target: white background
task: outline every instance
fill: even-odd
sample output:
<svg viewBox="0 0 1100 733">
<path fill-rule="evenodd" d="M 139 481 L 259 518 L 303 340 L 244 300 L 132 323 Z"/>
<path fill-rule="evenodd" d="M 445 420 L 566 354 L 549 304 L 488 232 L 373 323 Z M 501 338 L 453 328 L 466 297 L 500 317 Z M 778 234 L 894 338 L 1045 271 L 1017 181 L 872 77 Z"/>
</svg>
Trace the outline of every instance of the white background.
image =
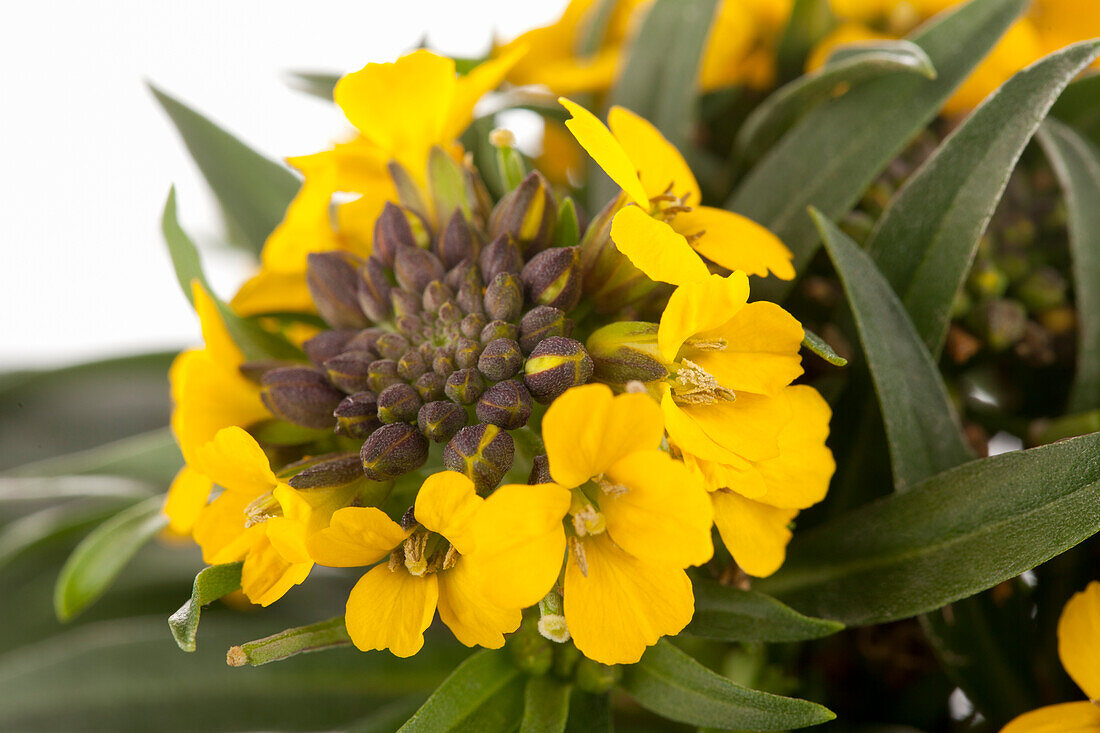
<svg viewBox="0 0 1100 733">
<path fill-rule="evenodd" d="M 226 297 L 250 271 L 245 258 L 217 245 L 220 224 L 213 200 L 170 124 L 145 87 L 146 79 L 207 115 L 269 157 L 278 158 L 318 151 L 347 132 L 346 122 L 335 106 L 290 88 L 285 72 L 307 70 L 347 73 L 371 61 L 391 61 L 426 38 L 431 48 L 460 57 L 484 53 L 494 36 L 507 40 L 530 27 L 549 23 L 559 15 L 566 0 L 435 0 L 291 2 L 280 0 L 137 0 L 98 2 L 40 0 L 6 9 L 0 51 L 0 140 L 3 148 L 0 184 L 0 369 L 58 365 L 80 360 L 195 343 L 200 337 L 192 311 L 179 291 L 157 225 L 168 187 L 175 182 L 181 221 L 199 242 L 213 286 Z"/>
</svg>

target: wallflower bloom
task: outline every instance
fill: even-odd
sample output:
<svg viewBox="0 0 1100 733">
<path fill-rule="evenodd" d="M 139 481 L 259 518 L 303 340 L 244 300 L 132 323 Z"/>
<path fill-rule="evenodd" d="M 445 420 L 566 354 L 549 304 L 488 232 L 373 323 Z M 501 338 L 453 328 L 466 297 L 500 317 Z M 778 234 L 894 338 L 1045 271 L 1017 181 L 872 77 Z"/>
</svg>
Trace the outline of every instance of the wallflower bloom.
<svg viewBox="0 0 1100 733">
<path fill-rule="evenodd" d="M 377 508 L 347 507 L 335 512 L 330 526 L 310 536 L 306 544 L 314 561 L 332 567 L 355 567 L 373 565 L 389 555 L 389 561 L 373 567 L 356 583 L 347 600 L 345 623 L 353 642 L 362 651 L 388 649 L 399 658 L 415 655 L 424 644 L 423 634 L 438 611 L 441 619 L 464 645 L 498 648 L 504 644 L 503 634 L 517 630 L 521 619 L 520 610 L 498 607 L 486 600 L 473 582 L 468 555 L 476 540 L 470 522 L 483 503 L 470 479 L 456 472 L 444 471 L 431 475 L 419 489 L 413 510 L 418 527 L 406 530 Z"/>
<path fill-rule="evenodd" d="M 472 559 L 487 597 L 501 606 L 521 608 L 538 602 L 558 581 L 563 551 L 566 557 L 563 586 L 564 617 L 577 649 L 590 658 L 606 664 L 633 663 L 662 636 L 678 633 L 691 619 L 694 609 L 693 589 L 684 568 L 706 562 L 713 553 L 709 530 L 713 516 L 702 485 L 683 465 L 659 449 L 664 430 L 660 409 L 646 394 L 613 395 L 607 386 L 595 384 L 571 389 L 552 403 L 542 422 L 552 484 L 503 487 L 490 496 L 473 522 L 477 542 Z"/>
<path fill-rule="evenodd" d="M 1077 593 L 1066 603 L 1058 624 L 1058 652 L 1064 668 L 1076 684 L 1082 689 L 1089 700 L 1050 705 L 1024 714 L 1016 718 L 1003 728 L 1001 733 L 1084 733 L 1100 731 L 1100 667 L 1100 582 L 1092 581 L 1084 590 Z"/>
<path fill-rule="evenodd" d="M 670 444 L 681 453 L 686 464 L 703 477 L 714 504 L 715 521 L 724 542 L 741 568 L 753 576 L 768 576 L 781 566 L 791 534 L 787 526 L 799 511 L 823 499 L 836 464 L 825 444 L 831 411 L 813 387 L 788 384 L 801 374 L 799 351 L 804 332 L 799 323 L 781 307 L 769 302 L 746 303 L 750 287 L 743 272 L 724 278 L 716 275 L 679 287 L 671 297 L 658 326 L 657 346 L 672 375 L 661 387 L 661 403 Z"/>
<path fill-rule="evenodd" d="M 676 284 L 705 279 L 709 274 L 704 257 L 722 267 L 763 276 L 771 273 L 783 279 L 794 278 L 791 253 L 774 234 L 747 218 L 725 210 L 700 205 L 701 191 L 686 161 L 650 122 L 619 106 L 609 110 L 609 129 L 584 108 L 564 98 L 559 100 L 573 116 L 565 123 L 577 140 L 624 193 L 629 204 L 615 214 L 610 235 L 617 248 L 651 279 Z"/>
</svg>

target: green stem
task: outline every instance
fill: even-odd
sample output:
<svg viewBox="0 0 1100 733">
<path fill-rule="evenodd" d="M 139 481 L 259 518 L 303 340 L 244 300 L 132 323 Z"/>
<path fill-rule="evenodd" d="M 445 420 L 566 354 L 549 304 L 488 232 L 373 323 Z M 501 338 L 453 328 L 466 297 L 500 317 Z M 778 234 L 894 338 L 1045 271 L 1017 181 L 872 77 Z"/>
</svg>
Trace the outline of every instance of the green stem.
<svg viewBox="0 0 1100 733">
<path fill-rule="evenodd" d="M 268 637 L 248 642 L 229 648 L 227 655 L 227 665 L 237 667 L 247 665 L 256 666 L 285 659 L 299 654 L 346 646 L 352 643 L 345 627 L 344 617 L 340 616 L 311 625 L 288 629 Z"/>
</svg>

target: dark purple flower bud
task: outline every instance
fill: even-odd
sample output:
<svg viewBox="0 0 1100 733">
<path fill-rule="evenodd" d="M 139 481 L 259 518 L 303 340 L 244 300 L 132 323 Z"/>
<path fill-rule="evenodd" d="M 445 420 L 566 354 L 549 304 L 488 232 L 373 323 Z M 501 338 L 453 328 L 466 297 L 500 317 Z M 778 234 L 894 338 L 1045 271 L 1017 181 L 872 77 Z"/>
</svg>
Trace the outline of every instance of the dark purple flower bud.
<svg viewBox="0 0 1100 733">
<path fill-rule="evenodd" d="M 344 394 L 337 389 L 317 370 L 305 367 L 289 367 L 270 371 L 265 374 L 262 381 L 261 398 L 266 407 L 277 417 L 300 426 L 318 429 L 332 428 L 335 422 L 333 411 L 344 398 Z"/>
<path fill-rule="evenodd" d="M 306 355 L 313 364 L 320 366 L 327 360 L 345 350 L 349 341 L 357 335 L 357 331 L 349 329 L 334 329 L 320 332 L 303 343 L 302 348 Z"/>
<path fill-rule="evenodd" d="M 507 235 L 503 235 L 496 238 L 483 248 L 478 259 L 479 266 L 483 280 L 491 282 L 497 275 L 503 272 L 519 273 L 524 263 L 523 257 L 517 244 Z"/>
<path fill-rule="evenodd" d="M 532 397 L 524 386 L 516 380 L 506 380 L 498 383 L 489 388 L 478 401 L 476 407 L 476 415 L 479 421 L 495 425 L 508 430 L 517 429 L 525 425 L 532 412 Z"/>
<path fill-rule="evenodd" d="M 362 328 L 370 324 L 356 297 L 357 285 L 357 271 L 363 261 L 348 252 L 330 251 L 331 252 L 310 253 L 307 258 L 307 285 L 312 299 L 321 317 L 333 328 Z"/>
<path fill-rule="evenodd" d="M 424 374 L 417 378 L 414 386 L 424 403 L 440 400 L 445 396 L 444 387 L 445 387 L 446 377 L 435 372 L 431 371 Z"/>
<path fill-rule="evenodd" d="M 369 352 L 355 351 L 346 351 L 326 361 L 323 366 L 331 383 L 348 394 L 360 392 L 370 388 L 370 380 L 369 373 L 371 365 L 377 358 Z"/>
<path fill-rule="evenodd" d="M 399 318 L 405 316 L 416 316 L 422 311 L 420 294 L 415 294 L 399 288 L 395 288 L 390 291 L 390 297 L 392 309 L 395 317 Z"/>
<path fill-rule="evenodd" d="M 344 350 L 366 351 L 377 354 L 376 344 L 379 337 L 388 332 L 380 328 L 372 327 L 360 331 L 346 344 Z"/>
<path fill-rule="evenodd" d="M 365 479 L 362 469 L 359 455 L 355 452 L 335 455 L 315 461 L 289 478 L 287 483 L 294 488 L 300 490 L 311 490 L 337 488 Z"/>
<path fill-rule="evenodd" d="M 573 322 L 565 316 L 564 312 L 559 309 L 548 306 L 537 306 L 526 313 L 520 321 L 518 342 L 524 353 L 530 354 L 537 346 L 544 339 L 556 336 L 568 336 L 572 331 Z"/>
<path fill-rule="evenodd" d="M 534 456 L 532 463 L 532 468 L 527 483 L 532 484 L 552 483 L 553 480 L 550 474 L 548 456 L 544 454 Z"/>
<path fill-rule="evenodd" d="M 461 337 L 456 340 L 454 349 L 456 366 L 461 369 L 472 368 L 476 367 L 481 351 L 481 347 L 479 343 L 471 339 Z"/>
<path fill-rule="evenodd" d="M 442 400 L 427 403 L 421 407 L 417 416 L 417 424 L 421 433 L 433 441 L 439 443 L 447 442 L 461 429 L 466 426 L 468 417 L 466 409 L 450 401 Z"/>
<path fill-rule="evenodd" d="M 482 313 L 482 301 L 484 293 L 484 284 L 482 280 L 480 269 L 475 265 L 470 265 L 464 269 L 462 277 L 458 279 L 457 291 L 455 301 L 462 311 L 469 314 Z"/>
<path fill-rule="evenodd" d="M 536 253 L 547 247 L 551 241 L 557 214 L 557 207 L 549 183 L 541 173 L 532 170 L 519 186 L 504 196 L 493 209 L 489 222 L 490 236 L 497 237 L 505 233 L 514 238 L 524 253 Z"/>
<path fill-rule="evenodd" d="M 452 301 L 447 301 L 441 305 L 438 314 L 438 320 L 445 324 L 458 324 L 465 315 L 459 307 Z"/>
<path fill-rule="evenodd" d="M 357 299 L 362 310 L 373 321 L 377 323 L 387 320 L 392 313 L 392 303 L 390 297 L 392 286 L 386 276 L 386 271 L 380 260 L 372 256 L 359 270 L 357 289 Z"/>
<path fill-rule="evenodd" d="M 490 319 L 509 321 L 517 321 L 523 309 L 523 286 L 516 274 L 504 272 L 497 275 L 490 283 L 486 289 L 483 301 L 485 311 Z"/>
<path fill-rule="evenodd" d="M 374 431 L 363 444 L 360 455 L 364 474 L 370 479 L 377 481 L 383 481 L 396 478 L 423 465 L 428 458 L 428 441 L 416 428 L 407 423 L 396 423 L 383 426 Z"/>
<path fill-rule="evenodd" d="M 573 386 L 579 386 L 586 383 L 593 373 L 593 363 L 581 342 L 568 338 L 553 336 L 540 342 L 528 358 L 524 366 L 524 383 L 534 398 L 541 403 L 547 404 Z"/>
<path fill-rule="evenodd" d="M 519 339 L 520 329 L 516 324 L 498 320 L 494 320 L 489 322 L 482 330 L 479 338 L 480 342 L 484 345 L 499 338 L 515 340 Z"/>
<path fill-rule="evenodd" d="M 463 368 L 451 374 L 447 379 L 445 386 L 445 393 L 451 400 L 464 405 L 474 404 L 480 397 L 485 389 L 484 379 L 476 369 L 468 368 Z"/>
<path fill-rule="evenodd" d="M 394 184 L 400 204 L 408 210 L 425 214 L 429 209 L 422 198 L 420 192 L 420 186 L 408 171 L 395 160 L 391 160 L 387 165 L 390 177 Z"/>
<path fill-rule="evenodd" d="M 274 359 L 262 359 L 243 363 L 238 367 L 238 371 L 247 379 L 257 384 L 261 384 L 263 375 L 274 369 L 295 366 L 299 366 L 299 362 L 293 362 Z"/>
<path fill-rule="evenodd" d="M 598 380 L 606 383 L 622 385 L 634 380 L 646 382 L 662 379 L 668 376 L 668 371 L 657 345 L 658 325 L 653 323 L 623 321 L 610 324 L 595 331 L 587 340 L 586 348 L 594 363 L 594 373 Z"/>
<path fill-rule="evenodd" d="M 472 480 L 479 493 L 486 494 L 496 486 L 512 466 L 514 455 L 514 442 L 509 434 L 495 425 L 479 424 L 462 428 L 446 445 L 443 456 L 444 464 L 447 469 L 462 473 Z"/>
<path fill-rule="evenodd" d="M 432 363 L 432 368 L 434 372 L 446 378 L 457 369 L 457 366 L 452 352 L 448 350 L 438 349 Z"/>
<path fill-rule="evenodd" d="M 385 333 L 378 337 L 375 346 L 375 350 L 382 358 L 396 360 L 400 358 L 410 347 L 409 343 L 404 337 L 399 334 L 393 333 Z"/>
<path fill-rule="evenodd" d="M 383 424 L 377 417 L 377 395 L 373 392 L 365 391 L 347 396 L 333 411 L 337 421 L 336 433 L 358 439 L 364 439 Z"/>
<path fill-rule="evenodd" d="M 433 313 L 437 313 L 444 302 L 453 301 L 455 296 L 453 290 L 442 280 L 434 280 L 428 284 L 424 290 L 422 298 L 422 305 L 424 310 Z"/>
<path fill-rule="evenodd" d="M 469 313 L 460 321 L 459 330 L 464 337 L 474 340 L 479 340 L 480 334 L 487 322 L 486 316 L 479 312 Z"/>
<path fill-rule="evenodd" d="M 395 258 L 394 274 L 398 283 L 403 289 L 415 293 L 421 293 L 430 281 L 443 278 L 445 271 L 443 266 L 438 257 L 429 251 L 416 248 L 403 248 L 396 253 Z"/>
<path fill-rule="evenodd" d="M 533 257 L 524 268 L 521 275 L 528 302 L 540 305 L 554 307 L 567 312 L 578 304 L 581 294 L 581 281 L 579 247 L 554 247 L 541 252 Z"/>
<path fill-rule="evenodd" d="M 518 372 L 523 363 L 523 355 L 518 344 L 515 340 L 506 338 L 497 338 L 487 344 L 480 355 L 477 366 L 479 371 L 490 381 L 497 382 L 511 378 Z"/>
<path fill-rule="evenodd" d="M 424 322 L 419 316 L 406 315 L 395 318 L 395 325 L 399 333 L 409 339 L 415 340 L 423 337 L 425 326 Z"/>
<path fill-rule="evenodd" d="M 378 417 L 384 423 L 411 422 L 415 420 L 422 404 L 422 400 L 416 390 L 410 385 L 403 383 L 398 383 L 389 386 L 378 395 Z"/>
<path fill-rule="evenodd" d="M 413 382 L 426 372 L 428 367 L 424 360 L 423 356 L 418 349 L 409 349 L 401 357 L 398 361 L 397 375 L 409 382 Z"/>
<path fill-rule="evenodd" d="M 376 221 L 373 236 L 373 253 L 388 269 L 393 267 L 395 254 L 401 247 L 417 247 L 417 242 L 410 221 L 410 217 L 415 215 L 388 201 Z"/>
<path fill-rule="evenodd" d="M 451 269 L 464 260 L 472 259 L 476 254 L 474 236 L 469 224 L 460 211 L 455 211 L 451 216 L 436 242 L 436 253 L 447 269 Z"/>
<path fill-rule="evenodd" d="M 386 359 L 380 359 L 371 363 L 369 369 L 369 386 L 372 391 L 379 393 L 387 387 L 391 385 L 402 381 L 397 369 L 397 361 Z"/>
</svg>

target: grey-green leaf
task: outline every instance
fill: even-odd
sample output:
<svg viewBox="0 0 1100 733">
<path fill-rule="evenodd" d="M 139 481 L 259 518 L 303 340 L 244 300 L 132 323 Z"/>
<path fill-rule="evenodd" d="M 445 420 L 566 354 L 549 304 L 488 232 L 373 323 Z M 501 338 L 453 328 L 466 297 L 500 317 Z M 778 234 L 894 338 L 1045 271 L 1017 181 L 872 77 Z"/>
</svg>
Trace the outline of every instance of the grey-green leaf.
<svg viewBox="0 0 1100 733">
<path fill-rule="evenodd" d="M 670 719 L 698 726 L 761 730 L 785 730 L 823 723 L 836 717 L 828 709 L 811 702 L 758 691 L 743 687 L 711 671 L 662 638 L 655 646 L 648 648 L 638 663 L 624 668 L 622 687 L 643 707 Z"/>
<path fill-rule="evenodd" d="M 937 367 L 916 331 L 904 307 L 868 255 L 817 210 L 812 215 L 843 284 L 857 327 L 880 404 L 887 435 L 896 489 L 902 490 L 940 471 L 959 465 L 972 457 L 965 443 L 957 416 Z"/>
<path fill-rule="evenodd" d="M 227 662 L 232 666 L 258 666 L 272 662 L 281 661 L 300 654 L 348 646 L 352 643 L 345 626 L 344 617 L 340 616 L 317 623 L 285 630 L 264 638 L 231 647 L 227 654 Z"/>
<path fill-rule="evenodd" d="M 757 160 L 800 118 L 822 103 L 847 91 L 854 85 L 888 73 L 897 72 L 918 74 L 927 79 L 935 79 L 936 73 L 931 61 L 921 47 L 908 40 L 878 42 L 839 49 L 822 68 L 799 77 L 774 92 L 752 111 L 740 128 L 734 142 L 735 150 L 745 160 Z"/>
<path fill-rule="evenodd" d="M 54 604 L 56 616 L 63 621 L 71 619 L 100 597 L 138 551 L 159 531 L 167 524 L 167 518 L 161 510 L 164 501 L 162 496 L 155 496 L 120 512 L 93 530 L 74 550 L 62 568 L 55 585 Z"/>
<path fill-rule="evenodd" d="M 1072 45 L 1015 74 L 960 125 L 910 178 L 881 217 L 866 247 L 905 305 L 920 335 L 934 355 L 939 353 L 945 339 L 955 297 L 965 279 L 979 241 L 1022 152 L 1063 88 L 1100 52 L 1100 42 L 1092 41 Z"/>
<path fill-rule="evenodd" d="M 791 80 L 803 73 L 807 60 L 814 47 L 835 27 L 837 20 L 827 0 L 795 0 L 788 22 L 780 38 L 776 51 L 778 72 L 780 80 L 785 81 Z"/>
<path fill-rule="evenodd" d="M 1100 147 L 1100 104 L 1096 104 L 1100 96 L 1100 73 L 1093 73 L 1071 83 L 1059 98 L 1051 111 L 1051 115 L 1071 126 L 1081 135 Z"/>
<path fill-rule="evenodd" d="M 1100 409 L 1100 148 L 1066 125 L 1051 119 L 1039 131 L 1039 140 L 1058 177 L 1065 194 L 1068 213 L 1068 223 L 1078 320 L 1078 342 L 1077 369 L 1069 404 L 1069 412 L 1082 412 Z M 1100 96 L 1093 99 L 1094 105 L 1100 109 Z"/>
<path fill-rule="evenodd" d="M 270 160 L 200 114 L 154 86 L 149 87 L 172 121 L 234 228 L 239 231 L 244 247 L 258 254 L 268 236 L 281 221 L 290 202 L 301 186 L 297 176 L 284 166 Z"/>
<path fill-rule="evenodd" d="M 519 733 L 560 733 L 565 730 L 569 715 L 571 686 L 551 675 L 536 675 L 528 678 L 524 694 L 524 711 Z"/>
<path fill-rule="evenodd" d="M 685 632 L 695 636 L 726 641 L 755 642 L 789 642 L 820 638 L 839 632 L 844 626 L 836 621 L 807 617 L 771 597 L 755 591 L 728 587 L 709 580 L 694 580 L 695 613 Z"/>
<path fill-rule="evenodd" d="M 290 72 L 287 76 L 290 85 L 299 90 L 329 102 L 334 102 L 334 90 L 342 75 L 331 72 Z"/>
<path fill-rule="evenodd" d="M 404 733 L 479 730 L 504 730 L 520 723 L 523 706 L 524 678 L 503 652 L 483 650 L 471 655 L 449 675 L 424 704 L 399 730 Z"/>
<path fill-rule="evenodd" d="M 773 595 L 802 612 L 855 625 L 883 623 L 924 613 L 991 587 L 1040 564 L 1100 531 L 1100 432 L 1045 446 L 974 461 L 930 478 L 906 492 L 887 496 L 794 537 L 784 566 L 778 573 L 755 584 L 758 590 Z"/>
<path fill-rule="evenodd" d="M 240 589 L 242 562 L 236 562 L 208 567 L 198 573 L 194 579 L 191 597 L 169 618 L 168 623 L 174 638 L 180 649 L 189 652 L 194 652 L 196 648 L 196 639 L 202 608 L 232 592 Z"/>
<path fill-rule="evenodd" d="M 1026 0 L 975 0 L 922 26 L 908 39 L 924 50 L 938 74 L 934 81 L 917 74 L 896 72 L 874 79 L 823 105 L 801 119 L 743 180 L 725 205 L 730 209 L 745 215 L 774 231 L 793 250 L 795 268 L 801 273 L 814 254 L 820 241 L 806 210 L 813 205 L 834 219 L 848 212 L 878 174 L 937 113 L 955 89 L 988 52 L 1023 9 Z M 775 299 L 788 291 L 791 284 L 768 280 L 756 289 L 759 297 Z"/>
<path fill-rule="evenodd" d="M 804 337 L 802 342 L 802 346 L 834 366 L 847 366 L 848 360 L 840 355 L 819 335 L 807 329 L 804 329 Z"/>
</svg>

